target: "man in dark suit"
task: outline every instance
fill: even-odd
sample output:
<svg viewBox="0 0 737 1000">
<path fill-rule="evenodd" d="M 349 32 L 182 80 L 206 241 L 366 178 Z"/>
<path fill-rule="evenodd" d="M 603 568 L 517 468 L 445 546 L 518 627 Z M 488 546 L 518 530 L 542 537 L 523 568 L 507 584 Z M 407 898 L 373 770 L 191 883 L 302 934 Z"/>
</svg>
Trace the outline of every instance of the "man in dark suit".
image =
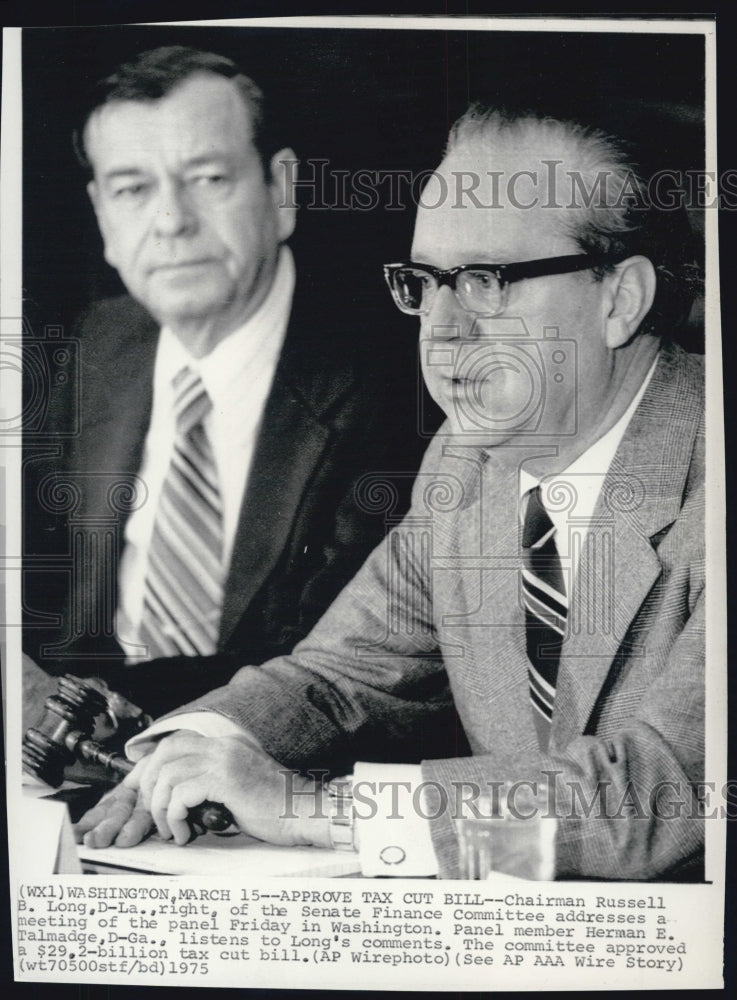
<svg viewBox="0 0 737 1000">
<path fill-rule="evenodd" d="M 220 685 L 244 662 L 261 662 L 288 650 L 305 635 L 383 534 L 387 513 L 400 513 L 421 455 L 414 403 L 411 356 L 382 353 L 380 333 L 371 329 L 370 311 L 356 310 L 354 284 L 341 278 L 340 260 L 323 269 L 295 267 L 286 243 L 295 225 L 295 153 L 276 143 L 259 88 L 227 58 L 174 46 L 145 53 L 99 84 L 77 143 L 91 174 L 88 190 L 104 241 L 106 260 L 117 270 L 131 295 L 93 305 L 80 322 L 79 412 L 70 412 L 72 393 L 53 401 L 60 441 L 79 422 L 62 459 L 45 469 L 37 488 L 48 519 L 28 517 L 29 531 L 40 534 L 36 552 L 76 552 L 75 572 L 57 576 L 68 597 L 59 628 L 27 628 L 27 648 L 46 671 L 98 676 L 153 717 Z M 174 383 L 184 369 L 201 380 L 207 402 L 197 441 L 179 441 Z M 49 573 L 34 580 L 32 567 L 27 573 L 28 602 L 34 611 L 59 611 L 50 598 Z M 203 491 L 201 465 L 212 463 L 216 511 L 196 507 L 187 492 Z M 393 498 L 377 511 L 375 491 L 381 481 Z"/>
<path fill-rule="evenodd" d="M 386 266 L 387 278 L 399 309 L 419 317 L 425 381 L 448 418 L 431 445 L 416 481 L 411 509 L 291 656 L 240 670 L 229 684 L 157 724 L 129 750 L 143 758 L 123 786 L 83 821 L 78 832 L 92 846 L 133 844 L 152 825 L 181 844 L 188 836 L 187 810 L 206 798 L 225 801 L 242 829 L 276 843 L 310 843 L 359 848 L 363 874 L 477 876 L 490 867 L 534 877 L 682 878 L 701 871 L 704 829 L 698 790 L 704 779 L 705 465 L 702 363 L 665 339 L 689 303 L 687 240 L 678 241 L 672 217 L 623 194 L 645 190 L 620 143 L 573 123 L 473 109 L 453 127 L 445 158 L 427 186 L 417 218 L 411 261 Z M 370 764 L 386 730 L 410 732 L 427 722 L 426 694 L 450 689 L 472 749 L 469 756 L 424 760 L 421 767 Z M 353 754 L 353 812 L 349 779 L 322 787 L 281 768 L 305 769 Z M 463 818 L 497 816 L 477 842 L 467 841 Z M 574 183 L 598 194 L 586 207 L 571 201 Z M 550 163 L 560 169 L 557 188 L 550 187 Z"/>
</svg>

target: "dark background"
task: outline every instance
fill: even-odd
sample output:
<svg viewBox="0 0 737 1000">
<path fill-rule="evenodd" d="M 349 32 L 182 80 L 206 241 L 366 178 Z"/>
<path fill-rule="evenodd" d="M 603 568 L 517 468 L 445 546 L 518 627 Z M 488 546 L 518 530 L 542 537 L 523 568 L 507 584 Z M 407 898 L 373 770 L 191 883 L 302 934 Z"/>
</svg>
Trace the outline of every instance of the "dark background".
<svg viewBox="0 0 737 1000">
<path fill-rule="evenodd" d="M 329 170 L 423 171 L 438 165 L 449 127 L 472 100 L 577 118 L 645 145 L 653 166 L 678 170 L 704 168 L 704 44 L 701 36 L 467 31 L 460 20 L 458 30 L 440 31 L 133 27 L 29 29 L 24 33 L 24 278 L 27 318 L 36 337 L 47 323 L 68 325 L 88 301 L 121 291 L 116 274 L 103 263 L 101 243 L 85 190 L 85 175 L 75 160 L 70 138 L 84 105 L 87 88 L 123 60 L 159 44 L 189 44 L 231 56 L 260 83 L 267 94 L 284 139 L 302 160 L 302 177 L 312 175 L 306 159 L 329 160 Z M 294 247 L 298 254 L 336 264 L 336 276 L 366 286 L 379 326 L 396 325 L 414 335 L 415 329 L 397 315 L 383 287 L 381 263 L 408 257 L 415 213 L 409 197 L 404 198 L 404 210 L 334 211 L 304 208 L 311 192 L 303 190 Z M 703 229 L 703 213 L 690 213 L 695 231 Z M 382 203 L 389 194 L 386 185 L 381 189 Z M 698 327 L 691 347 L 700 344 Z"/>
</svg>

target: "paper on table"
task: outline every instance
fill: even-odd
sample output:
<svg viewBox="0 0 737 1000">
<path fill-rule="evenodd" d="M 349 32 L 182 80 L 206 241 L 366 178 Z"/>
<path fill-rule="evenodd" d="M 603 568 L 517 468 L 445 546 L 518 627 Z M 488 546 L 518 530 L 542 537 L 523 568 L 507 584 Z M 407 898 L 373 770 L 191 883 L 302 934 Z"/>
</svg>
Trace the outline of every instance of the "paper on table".
<svg viewBox="0 0 737 1000">
<path fill-rule="evenodd" d="M 221 835 L 209 833 L 180 848 L 155 836 L 132 848 L 91 849 L 80 845 L 79 852 L 84 869 L 110 873 L 141 872 L 153 874 L 186 875 L 215 875 L 272 877 L 276 876 L 339 877 L 360 873 L 358 854 L 313 847 L 282 847 L 266 844 L 243 834 Z"/>
<path fill-rule="evenodd" d="M 14 843 L 14 856 L 17 869 L 23 878 L 36 878 L 38 873 L 77 874 L 81 872 L 68 813 L 64 803 L 34 797 L 20 800 L 18 804 L 19 815 L 16 830 L 22 833 L 22 849 L 20 843 Z"/>
</svg>

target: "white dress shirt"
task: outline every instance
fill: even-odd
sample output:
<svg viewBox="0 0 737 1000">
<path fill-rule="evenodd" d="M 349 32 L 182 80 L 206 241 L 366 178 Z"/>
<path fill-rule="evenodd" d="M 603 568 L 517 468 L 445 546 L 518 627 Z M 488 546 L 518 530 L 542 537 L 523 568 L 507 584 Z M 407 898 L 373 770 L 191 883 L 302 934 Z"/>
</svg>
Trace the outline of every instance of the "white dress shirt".
<svg viewBox="0 0 737 1000">
<path fill-rule="evenodd" d="M 421 765 L 357 762 L 354 769 L 354 783 L 360 782 L 363 796 L 377 806 L 356 811 L 357 839 L 363 876 L 430 877 L 438 873 L 438 865 L 432 841 L 428 807 L 424 797 Z M 519 483 L 520 499 L 535 486 L 542 484 L 541 499 L 556 528 L 556 539 L 565 575 L 572 581 L 575 571 L 568 548 L 569 513 L 575 517 L 576 531 L 583 542 L 587 523 L 593 515 L 604 478 L 635 411 L 645 392 L 656 366 L 656 357 L 637 393 L 625 412 L 615 425 L 562 472 L 541 480 L 522 470 Z M 215 713 L 200 712 L 183 715 L 157 724 L 127 743 L 126 751 L 130 759 L 138 760 L 151 749 L 151 744 L 167 733 L 179 729 L 188 729 L 212 737 L 243 734 L 243 729 L 231 721 Z M 555 497 L 555 484 L 565 485 L 576 483 L 576 504 L 562 512 L 546 499 L 546 494 Z M 540 823 L 541 857 L 546 858 L 544 877 L 552 878 L 552 848 L 553 820 Z"/>
<path fill-rule="evenodd" d="M 642 384 L 623 415 L 608 432 L 596 441 L 563 471 L 540 479 L 521 469 L 519 485 L 520 499 L 536 486 L 541 485 L 541 501 L 555 528 L 556 548 L 564 570 L 564 578 L 568 587 L 575 574 L 576 567 L 569 562 L 577 554 L 570 551 L 571 529 L 575 524 L 575 532 L 580 544 L 576 551 L 580 552 L 594 512 L 604 479 L 609 471 L 612 461 L 631 419 L 645 392 L 656 366 L 657 357 L 653 362 Z M 568 498 L 574 493 L 575 497 L 567 503 L 555 504 L 555 497 Z"/>
<path fill-rule="evenodd" d="M 118 580 L 120 589 L 115 632 L 129 662 L 137 662 L 144 658 L 139 634 L 148 556 L 161 490 L 170 465 L 176 430 L 174 378 L 184 366 L 199 374 L 213 406 L 203 421 L 217 465 L 223 509 L 223 557 L 227 568 L 231 558 L 239 516 L 265 405 L 280 355 L 288 323 L 295 279 L 292 251 L 283 246 L 270 292 L 255 314 L 204 357 L 194 359 L 169 328 L 161 329 L 153 374 L 153 404 L 139 475 L 148 490 L 145 503 L 132 513 L 127 523 Z"/>
</svg>

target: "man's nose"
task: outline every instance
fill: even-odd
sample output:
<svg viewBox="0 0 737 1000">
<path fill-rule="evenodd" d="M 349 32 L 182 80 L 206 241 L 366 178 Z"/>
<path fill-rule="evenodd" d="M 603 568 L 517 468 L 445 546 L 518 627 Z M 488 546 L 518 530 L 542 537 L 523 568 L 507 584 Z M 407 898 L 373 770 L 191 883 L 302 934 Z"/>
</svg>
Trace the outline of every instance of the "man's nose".
<svg viewBox="0 0 737 1000">
<path fill-rule="evenodd" d="M 429 312 L 422 318 L 423 338 L 440 341 L 463 339 L 468 337 L 473 324 L 474 316 L 462 307 L 458 301 L 454 292 L 448 285 L 443 285 L 437 291 Z"/>
<path fill-rule="evenodd" d="M 154 225 L 158 235 L 170 237 L 190 234 L 197 227 L 197 216 L 191 203 L 184 185 L 172 181 L 161 186 L 155 210 Z"/>
</svg>

